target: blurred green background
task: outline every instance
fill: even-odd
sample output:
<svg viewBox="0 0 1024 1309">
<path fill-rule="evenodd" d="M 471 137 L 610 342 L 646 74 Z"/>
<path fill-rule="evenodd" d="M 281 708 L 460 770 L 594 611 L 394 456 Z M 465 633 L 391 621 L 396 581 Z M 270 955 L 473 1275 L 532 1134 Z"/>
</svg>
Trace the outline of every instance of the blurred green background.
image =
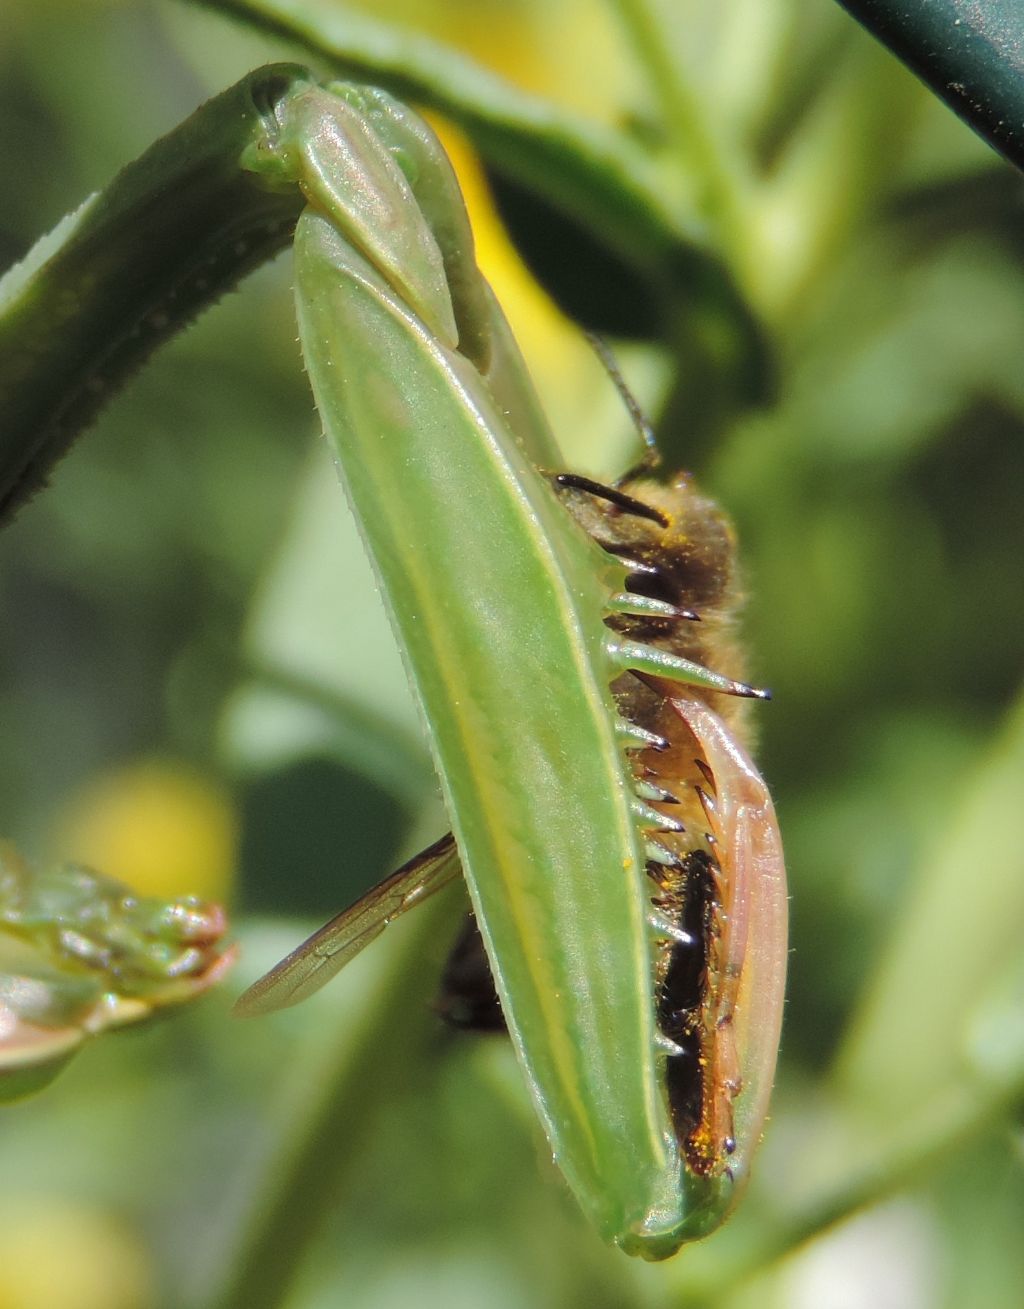
<svg viewBox="0 0 1024 1309">
<path fill-rule="evenodd" d="M 600 246 L 589 264 L 578 235 L 505 174 L 497 192 L 512 231 L 558 301 L 620 337 L 622 363 L 675 463 L 691 468 L 735 517 L 742 545 L 752 670 L 776 695 L 758 714 L 761 764 L 777 801 L 792 886 L 792 958 L 778 1092 L 750 1196 L 727 1228 L 666 1266 L 640 1267 L 598 1244 L 561 1189 L 507 1048 L 443 1033 L 429 1009 L 460 897 L 401 924 L 312 1003 L 261 1022 L 233 1022 L 230 999 L 299 938 L 445 827 L 415 709 L 313 415 L 295 340 L 287 257 L 259 273 L 162 353 L 105 414 L 0 540 L 0 831 L 38 859 L 75 856 L 156 894 L 196 893 L 230 902 L 245 956 L 221 993 L 151 1028 L 96 1042 L 43 1095 L 0 1116 L 0 1309 L 148 1309 L 152 1306 L 664 1306 L 1017 1306 L 1024 1279 L 1024 1147 L 1019 1114 L 1024 1076 L 1024 707 L 1020 704 L 1024 542 L 1023 183 L 828 1 L 377 0 L 362 12 L 425 33 L 563 111 L 616 130 L 644 161 L 675 156 L 664 197 L 699 228 L 736 287 L 742 311 L 681 273 L 669 308 Z M 113 0 L 6 0 L 0 9 L 1 267 L 209 94 L 292 47 L 193 6 Z M 578 333 L 528 275 L 498 223 L 481 172 L 461 138 L 450 136 L 480 231 L 481 260 L 509 311 L 572 466 L 612 477 L 630 460 L 629 424 Z M 281 1286 L 247 1284 L 256 1248 L 280 1270 Z M 357 7 L 311 0 L 307 11 L 346 14 Z"/>
</svg>

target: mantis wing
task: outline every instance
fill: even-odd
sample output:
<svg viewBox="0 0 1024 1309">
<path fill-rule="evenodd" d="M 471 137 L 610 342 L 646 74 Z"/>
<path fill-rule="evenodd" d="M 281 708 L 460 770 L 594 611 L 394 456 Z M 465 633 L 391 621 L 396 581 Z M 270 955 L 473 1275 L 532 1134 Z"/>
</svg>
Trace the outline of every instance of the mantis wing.
<svg viewBox="0 0 1024 1309">
<path fill-rule="evenodd" d="M 242 994 L 235 1006 L 236 1015 L 246 1017 L 264 1014 L 294 1005 L 320 989 L 395 919 L 461 875 L 462 869 L 453 836 L 448 833 L 412 859 L 323 926 Z"/>
</svg>

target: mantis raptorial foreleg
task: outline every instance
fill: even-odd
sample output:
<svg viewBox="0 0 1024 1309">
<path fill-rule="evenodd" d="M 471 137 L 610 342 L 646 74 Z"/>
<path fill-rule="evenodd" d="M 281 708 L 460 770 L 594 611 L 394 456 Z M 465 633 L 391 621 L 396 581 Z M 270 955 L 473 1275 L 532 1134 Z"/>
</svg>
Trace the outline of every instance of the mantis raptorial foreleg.
<svg viewBox="0 0 1024 1309">
<path fill-rule="evenodd" d="M 461 862 L 506 1020 L 554 1155 L 578 1201 L 603 1235 L 629 1252 L 659 1259 L 718 1224 L 735 1202 L 762 1125 L 774 1063 L 785 955 L 785 897 L 776 827 L 762 782 L 709 699 L 760 693 L 708 665 L 715 647 L 678 637 L 677 623 L 693 622 L 688 585 L 701 578 L 700 599 L 729 623 L 731 538 L 716 510 L 680 481 L 633 531 L 619 520 L 659 490 L 645 485 L 571 514 L 552 480 L 560 459 L 505 321 L 477 267 L 460 193 L 440 145 L 420 119 L 382 92 L 341 84 L 321 87 L 300 70 L 279 67 L 254 76 L 207 107 L 209 134 L 194 120 L 95 199 L 3 288 L 8 305 L 0 340 L 16 421 L 0 447 L 0 505 L 23 497 L 110 388 L 140 362 L 153 343 L 282 241 L 296 215 L 295 276 L 301 344 L 316 399 L 426 718 Z M 309 961 L 325 964 L 454 872 L 454 852 L 405 871 L 268 978 L 271 1004 L 310 982 Z M 134 278 L 154 279 L 152 296 L 120 271 L 115 251 L 128 232 L 149 252 L 130 254 Z M 197 173 L 181 150 L 199 138 L 207 151 Z M 177 222 L 203 229 L 194 252 Z M 45 373 L 63 359 L 62 383 L 47 387 Z"/>
</svg>

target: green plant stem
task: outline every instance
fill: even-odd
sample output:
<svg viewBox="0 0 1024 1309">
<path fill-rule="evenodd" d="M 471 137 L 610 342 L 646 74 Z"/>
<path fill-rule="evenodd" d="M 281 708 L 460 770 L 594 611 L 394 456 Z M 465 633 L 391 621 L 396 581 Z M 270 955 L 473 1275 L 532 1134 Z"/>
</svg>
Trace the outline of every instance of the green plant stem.
<svg viewBox="0 0 1024 1309">
<path fill-rule="evenodd" d="M 0 430 L 0 521 L 11 513 L 44 482 L 51 467 L 116 392 L 161 345 L 252 270 L 289 243 L 303 200 L 297 189 L 274 191 L 239 165 L 239 157 L 261 127 L 261 107 L 306 73 L 293 65 L 260 69 L 209 102 L 129 165 L 102 192 L 90 198 L 0 280 L 0 396 L 3 400 L 3 424 Z"/>
<path fill-rule="evenodd" d="M 424 739 L 411 731 L 405 731 L 383 715 L 355 697 L 323 685 L 314 679 L 262 661 L 251 661 L 239 667 L 239 677 L 250 677 L 252 689 L 286 697 L 322 715 L 328 724 L 334 752 L 344 761 L 358 758 L 362 774 L 399 798 L 431 794 L 436 787 L 436 776 Z"/>
<path fill-rule="evenodd" d="M 987 1132 L 995 1129 L 1007 1112 L 1015 1097 L 1008 1098 L 1002 1093 L 977 1099 L 958 1090 L 936 1100 L 905 1126 L 898 1141 L 849 1172 L 845 1178 L 788 1219 L 768 1238 L 756 1262 L 761 1266 L 772 1263 L 866 1207 L 880 1203 Z"/>
<path fill-rule="evenodd" d="M 688 1291 L 695 1290 L 698 1303 L 703 1294 L 716 1299 L 798 1251 L 801 1247 L 862 1210 L 885 1201 L 987 1133 L 998 1130 L 1024 1095 L 1024 1076 L 1012 1084 L 990 1085 L 982 1089 L 958 1087 L 938 1096 L 888 1138 L 873 1138 L 871 1153 L 812 1198 L 778 1217 L 729 1260 L 727 1276 L 723 1274 L 722 1260 L 709 1250 L 707 1272 L 699 1266 L 704 1250 L 693 1251 L 684 1283 Z"/>
<path fill-rule="evenodd" d="M 843 7 L 883 42 L 991 146 L 1019 168 L 1024 168 L 1024 7 L 1019 0 L 839 0 Z"/>
<path fill-rule="evenodd" d="M 210 1309 L 280 1309 L 320 1229 L 319 1218 L 331 1210 L 332 1202 L 342 1190 L 347 1173 L 360 1162 L 359 1144 L 372 1132 L 378 1106 L 387 1103 L 410 1080 L 422 1085 L 443 1048 L 438 1020 L 423 1000 L 423 980 L 436 953 L 435 940 L 448 934 L 453 917 L 453 889 L 420 906 L 401 934 L 387 972 L 357 1016 L 349 1006 L 341 1008 L 335 1030 L 318 1030 L 294 1069 L 280 1121 L 282 1133 L 247 1190 L 252 1199 L 228 1256 L 217 1258 L 224 1280 L 199 1302 Z"/>
<path fill-rule="evenodd" d="M 659 103 L 664 124 L 673 152 L 695 186 L 697 212 L 707 217 L 728 250 L 735 249 L 741 233 L 739 191 L 736 179 L 726 166 L 722 150 L 697 88 L 684 77 L 672 56 L 669 36 L 664 32 L 655 6 L 648 0 L 611 0 L 631 41 L 638 59 L 649 76 L 651 87 Z"/>
</svg>

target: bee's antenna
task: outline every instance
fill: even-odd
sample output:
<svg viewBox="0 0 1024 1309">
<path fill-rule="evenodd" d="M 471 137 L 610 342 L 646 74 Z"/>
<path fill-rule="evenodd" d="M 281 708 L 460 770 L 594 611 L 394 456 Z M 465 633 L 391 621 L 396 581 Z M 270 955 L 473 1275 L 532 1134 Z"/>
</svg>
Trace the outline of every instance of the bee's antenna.
<svg viewBox="0 0 1024 1309">
<path fill-rule="evenodd" d="M 636 431 L 645 447 L 645 452 L 641 460 L 618 480 L 619 484 L 630 481 L 657 467 L 661 460 L 653 428 L 627 384 L 612 352 L 604 338 L 594 332 L 584 329 L 584 335 L 601 363 L 623 402 Z"/>
</svg>

